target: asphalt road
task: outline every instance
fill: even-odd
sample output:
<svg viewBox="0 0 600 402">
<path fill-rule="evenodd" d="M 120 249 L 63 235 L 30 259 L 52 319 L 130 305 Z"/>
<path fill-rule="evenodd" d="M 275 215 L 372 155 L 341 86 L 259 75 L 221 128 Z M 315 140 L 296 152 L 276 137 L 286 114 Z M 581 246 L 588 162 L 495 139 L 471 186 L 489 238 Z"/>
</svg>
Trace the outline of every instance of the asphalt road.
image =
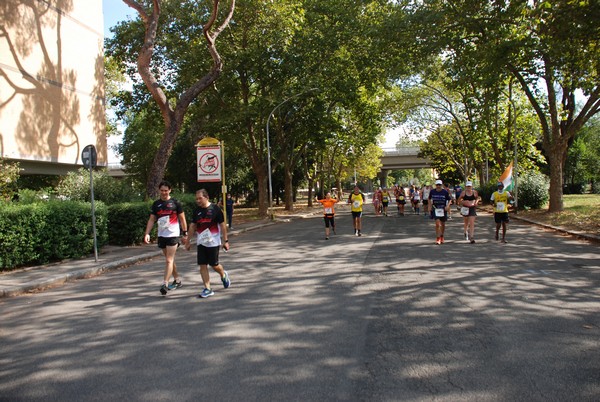
<svg viewBox="0 0 600 402">
<path fill-rule="evenodd" d="M 202 287 L 193 252 L 178 251 L 177 261 L 185 285 L 163 297 L 158 293 L 164 262 L 159 258 L 98 277 L 76 281 L 48 291 L 0 300 L 0 401 L 301 401 L 599 401 L 600 393 L 600 246 L 511 221 L 506 245 L 493 241 L 493 220 L 488 214 L 478 217 L 476 245 L 462 240 L 462 224 L 458 214 L 448 225 L 445 244 L 436 246 L 433 222 L 420 216 L 390 217 L 364 216 L 363 237 L 354 237 L 349 214 L 342 212 L 337 218 L 337 235 L 325 241 L 322 218 L 302 219 L 245 233 L 231 239 L 231 251 L 220 258 L 233 279 L 231 287 L 224 290 L 216 273 L 212 273 L 215 296 L 204 300 L 196 297 Z"/>
</svg>

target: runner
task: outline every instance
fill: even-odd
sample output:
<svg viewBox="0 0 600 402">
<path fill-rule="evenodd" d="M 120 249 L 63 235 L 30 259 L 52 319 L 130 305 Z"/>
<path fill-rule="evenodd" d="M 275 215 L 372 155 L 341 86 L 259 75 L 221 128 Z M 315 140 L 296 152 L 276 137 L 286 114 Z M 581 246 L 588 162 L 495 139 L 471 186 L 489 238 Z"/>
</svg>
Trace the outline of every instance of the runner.
<svg viewBox="0 0 600 402">
<path fill-rule="evenodd" d="M 362 236 L 361 231 L 361 222 L 363 205 L 365 201 L 364 194 L 360 190 L 358 186 L 355 186 L 353 191 L 350 195 L 348 199 L 348 204 L 351 204 L 351 210 L 353 221 L 354 232 L 356 236 Z"/>
<path fill-rule="evenodd" d="M 405 197 L 405 191 L 403 187 L 404 186 L 398 186 L 395 193 L 396 201 L 397 205 L 398 213 L 400 216 L 404 216 L 406 200 Z"/>
<path fill-rule="evenodd" d="M 479 201 L 479 196 L 477 191 L 473 189 L 471 180 L 465 183 L 465 190 L 461 192 L 457 204 L 460 205 L 460 212 L 463 217 L 464 238 L 472 244 L 475 243 L 474 230 L 477 213 L 476 212 L 476 207 Z"/>
<path fill-rule="evenodd" d="M 429 214 L 429 196 L 431 189 L 430 183 L 428 182 L 427 182 L 422 190 L 422 194 L 421 198 L 422 198 L 423 209 L 423 213 L 425 217 Z"/>
<path fill-rule="evenodd" d="M 325 239 L 328 240 L 330 232 L 330 225 L 334 234 L 336 234 L 334 217 L 335 213 L 334 206 L 339 200 L 331 198 L 331 192 L 327 192 L 325 198 L 321 200 L 316 200 L 323 205 L 324 211 L 325 233 Z"/>
<path fill-rule="evenodd" d="M 383 212 L 384 216 L 388 216 L 388 207 L 391 196 L 391 195 L 387 188 L 385 187 L 384 187 L 381 193 L 381 197 Z"/>
<path fill-rule="evenodd" d="M 414 214 L 419 215 L 420 213 L 420 207 L 421 197 L 421 193 L 417 187 L 415 185 L 412 195 L 412 201 Z"/>
<path fill-rule="evenodd" d="M 448 217 L 448 211 L 450 207 L 451 196 L 446 190 L 442 188 L 442 180 L 436 180 L 435 185 L 435 189 L 431 190 L 429 197 L 430 202 L 431 218 L 435 219 L 436 227 L 436 244 L 440 245 L 440 244 L 444 243 L 444 239 L 445 223 Z"/>
<path fill-rule="evenodd" d="M 509 192 L 504 190 L 504 185 L 502 182 L 498 182 L 497 185 L 498 190 L 493 193 L 491 197 L 491 201 L 494 206 L 494 219 L 496 224 L 495 237 L 496 240 L 499 240 L 499 230 L 502 226 L 502 234 L 501 243 L 508 243 L 505 239 L 506 232 L 509 221 L 509 216 L 508 212 L 509 202 L 512 198 L 512 196 Z"/>
<path fill-rule="evenodd" d="M 381 188 L 379 188 L 373 193 L 372 202 L 375 211 L 375 215 L 378 216 L 381 214 Z"/>
<path fill-rule="evenodd" d="M 158 246 L 162 251 L 165 258 L 165 266 L 163 282 L 159 290 L 164 297 L 169 290 L 175 289 L 181 287 L 182 283 L 179 277 L 175 260 L 175 256 L 179 243 L 179 239 L 180 235 L 187 239 L 187 224 L 182 205 L 178 200 L 170 197 L 171 189 L 171 184 L 166 181 L 162 181 L 159 185 L 160 198 L 152 203 L 151 212 L 145 230 L 145 234 L 143 240 L 145 244 L 150 244 L 150 233 L 155 223 L 157 223 L 158 229 Z M 173 276 L 173 282 L 169 284 L 170 276 Z"/>
<path fill-rule="evenodd" d="M 210 202 L 208 193 L 205 189 L 196 190 L 196 200 L 197 206 L 194 211 L 192 217 L 192 221 L 190 225 L 190 231 L 196 234 L 197 252 L 197 263 L 200 268 L 200 273 L 205 287 L 199 295 L 200 298 L 206 298 L 214 295 L 210 282 L 210 275 L 208 269 L 209 264 L 220 276 L 224 288 L 229 288 L 231 281 L 227 272 L 219 262 L 219 250 L 222 246 L 225 251 L 229 250 L 229 244 L 224 216 L 222 210 L 217 205 Z M 188 251 L 191 246 L 190 239 L 187 237 L 185 246 Z"/>
</svg>

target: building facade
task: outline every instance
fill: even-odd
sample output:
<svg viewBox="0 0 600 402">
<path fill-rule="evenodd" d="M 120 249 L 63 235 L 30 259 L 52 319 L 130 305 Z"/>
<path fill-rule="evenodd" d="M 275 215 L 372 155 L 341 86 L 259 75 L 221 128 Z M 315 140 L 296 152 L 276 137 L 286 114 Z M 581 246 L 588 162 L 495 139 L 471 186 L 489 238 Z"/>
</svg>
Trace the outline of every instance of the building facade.
<svg viewBox="0 0 600 402">
<path fill-rule="evenodd" d="M 61 175 L 82 167 L 82 150 L 88 145 L 95 145 L 98 156 L 98 166 L 107 165 L 107 151 L 104 92 L 103 17 L 102 0 L 1 0 L 0 8 L 0 157 L 20 162 L 23 174 L 38 174 Z"/>
</svg>

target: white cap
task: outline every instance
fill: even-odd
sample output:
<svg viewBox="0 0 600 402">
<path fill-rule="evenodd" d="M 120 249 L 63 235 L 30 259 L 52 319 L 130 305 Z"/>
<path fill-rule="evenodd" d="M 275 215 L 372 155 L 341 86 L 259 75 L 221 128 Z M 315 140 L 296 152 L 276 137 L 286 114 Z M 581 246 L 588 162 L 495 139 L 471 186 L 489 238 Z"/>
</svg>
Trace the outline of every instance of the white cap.
<svg viewBox="0 0 600 402">
<path fill-rule="evenodd" d="M 437 186 L 438 184 L 441 185 L 443 184 L 442 180 L 436 180 L 435 183 Z"/>
<path fill-rule="evenodd" d="M 466 187 L 471 186 L 471 188 L 473 184 L 472 181 L 467 181 L 465 184 L 465 186 L 468 186 Z"/>
</svg>

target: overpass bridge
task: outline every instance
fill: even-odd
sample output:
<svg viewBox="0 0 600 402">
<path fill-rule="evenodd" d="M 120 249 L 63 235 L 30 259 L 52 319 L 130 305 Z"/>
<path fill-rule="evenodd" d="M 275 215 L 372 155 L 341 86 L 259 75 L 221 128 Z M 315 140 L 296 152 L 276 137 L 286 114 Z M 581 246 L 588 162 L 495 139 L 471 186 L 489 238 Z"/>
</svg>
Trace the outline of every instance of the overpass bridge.
<svg viewBox="0 0 600 402">
<path fill-rule="evenodd" d="M 429 168 L 431 167 L 429 159 L 418 158 L 418 154 L 421 148 L 417 147 L 406 147 L 402 148 L 383 148 L 384 153 L 381 159 L 382 164 L 381 171 L 404 169 L 414 169 Z"/>
</svg>

